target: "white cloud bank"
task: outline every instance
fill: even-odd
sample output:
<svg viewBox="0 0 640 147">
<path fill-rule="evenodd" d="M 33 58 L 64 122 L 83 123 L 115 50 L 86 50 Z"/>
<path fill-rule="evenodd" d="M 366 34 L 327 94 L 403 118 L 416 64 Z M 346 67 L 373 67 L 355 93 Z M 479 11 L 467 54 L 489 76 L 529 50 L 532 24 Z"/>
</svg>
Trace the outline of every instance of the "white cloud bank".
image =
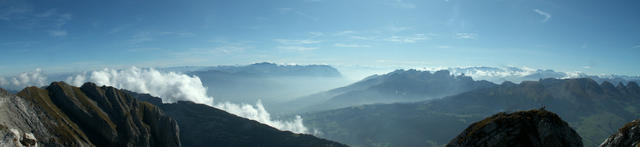
<svg viewBox="0 0 640 147">
<path fill-rule="evenodd" d="M 38 68 L 34 70 L 34 71 L 21 73 L 21 74 L 11 77 L 0 77 L 0 87 L 6 88 L 14 90 L 19 90 L 25 88 L 23 87 L 32 86 L 44 86 L 49 83 L 47 83 L 47 78 L 40 68 Z"/>
<path fill-rule="evenodd" d="M 164 103 L 170 103 L 182 100 L 183 101 L 192 101 L 198 103 L 209 104 L 213 104 L 213 97 L 207 96 L 205 87 L 203 87 L 200 78 L 196 76 L 190 76 L 173 72 L 163 73 L 154 69 L 142 69 L 134 67 L 124 70 L 105 69 L 91 72 L 87 74 L 80 74 L 67 78 L 67 82 L 76 86 L 80 86 L 86 82 L 93 82 L 99 85 L 105 85 L 137 92 L 150 94 L 162 98 Z"/>
<path fill-rule="evenodd" d="M 287 130 L 298 133 L 309 133 L 308 129 L 304 126 L 302 122 L 302 118 L 298 115 L 293 121 L 288 121 L 272 120 L 269 113 L 266 110 L 260 100 L 254 105 L 244 104 L 240 105 L 227 102 L 219 103 L 215 104 L 215 107 L 236 115 L 254 120 L 271 126 L 283 130 Z"/>
<path fill-rule="evenodd" d="M 269 113 L 259 100 L 255 105 L 243 104 L 235 104 L 227 102 L 218 103 L 214 103 L 213 98 L 207 95 L 207 88 L 203 86 L 199 77 L 195 76 L 190 76 L 185 74 L 172 72 L 163 72 L 153 69 L 144 69 L 134 67 L 123 70 L 106 69 L 80 74 L 67 78 L 67 82 L 79 87 L 86 82 L 93 82 L 99 85 L 103 85 L 112 86 L 118 88 L 130 90 L 136 92 L 145 93 L 162 98 L 164 103 L 170 103 L 178 101 L 192 101 L 198 103 L 206 104 L 226 111 L 235 115 L 260 122 L 281 130 L 286 130 L 298 133 L 310 133 L 306 127 L 302 124 L 302 118 L 298 116 L 292 121 L 273 120 Z"/>
</svg>

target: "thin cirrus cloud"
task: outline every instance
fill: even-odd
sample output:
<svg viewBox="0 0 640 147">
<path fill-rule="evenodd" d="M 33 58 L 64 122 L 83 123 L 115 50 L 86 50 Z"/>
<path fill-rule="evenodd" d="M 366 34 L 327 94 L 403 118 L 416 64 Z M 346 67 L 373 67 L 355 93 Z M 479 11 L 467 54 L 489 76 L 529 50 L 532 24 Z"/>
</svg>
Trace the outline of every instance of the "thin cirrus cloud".
<svg viewBox="0 0 640 147">
<path fill-rule="evenodd" d="M 413 34 L 415 35 L 407 36 L 391 36 L 390 38 L 386 39 L 387 41 L 399 43 L 415 43 L 422 40 L 426 40 L 430 39 L 429 37 L 424 34 Z"/>
<path fill-rule="evenodd" d="M 548 13 L 538 9 L 533 9 L 534 12 L 542 16 L 544 16 L 544 19 L 542 21 L 543 23 L 546 22 L 552 17 L 551 14 Z"/>
<path fill-rule="evenodd" d="M 436 46 L 436 48 L 445 49 L 453 48 L 451 47 L 453 46 L 443 45 L 438 45 L 440 46 Z"/>
<path fill-rule="evenodd" d="M 416 8 L 415 4 L 408 2 L 404 0 L 395 0 L 395 3 L 393 5 L 400 8 Z"/>
<path fill-rule="evenodd" d="M 309 35 L 310 33 L 313 37 L 317 37 L 322 36 L 325 34 L 322 32 L 309 32 Z"/>
<path fill-rule="evenodd" d="M 289 50 L 304 51 L 313 50 L 317 49 L 316 47 L 312 47 L 300 46 L 279 46 L 276 48 L 284 50 Z"/>
<path fill-rule="evenodd" d="M 58 37 L 63 37 L 67 35 L 68 34 L 66 30 L 50 30 L 49 33 L 51 36 Z"/>
<path fill-rule="evenodd" d="M 355 34 L 357 32 L 350 30 L 344 30 L 346 31 L 342 31 L 332 34 L 335 36 L 342 36 Z"/>
<path fill-rule="evenodd" d="M 276 39 L 274 40 L 282 45 L 277 46 L 278 49 L 285 50 L 305 51 L 314 50 L 318 48 L 316 47 L 312 47 L 307 45 L 313 45 L 319 43 L 323 41 L 316 40 L 312 40 L 306 39 L 300 40 L 280 39 Z"/>
<path fill-rule="evenodd" d="M 477 36 L 479 36 L 475 33 L 456 33 L 455 36 L 457 39 L 477 39 Z"/>
<path fill-rule="evenodd" d="M 334 45 L 335 47 L 348 48 L 367 48 L 371 47 L 370 45 L 356 44 L 349 44 L 339 43 L 335 43 Z"/>
<path fill-rule="evenodd" d="M 297 40 L 281 39 L 277 39 L 274 41 L 281 43 L 281 44 L 290 45 L 297 45 L 310 44 L 314 44 L 319 43 L 322 41 L 316 40 L 310 40 L 306 39 L 302 40 Z"/>
<path fill-rule="evenodd" d="M 135 44 L 142 43 L 146 42 L 153 41 L 158 38 L 167 37 L 182 38 L 193 37 L 197 35 L 195 33 L 187 32 L 139 32 L 135 34 L 129 39 L 129 41 L 130 43 Z"/>
<path fill-rule="evenodd" d="M 45 11 L 35 11 L 32 7 L 28 6 L 18 6 L 16 7 L 11 7 L 7 9 L 0 10 L 0 21 L 5 21 L 10 22 L 18 27 L 27 29 L 32 30 L 36 30 L 45 32 L 51 36 L 56 37 L 60 37 L 65 36 L 68 34 L 64 27 L 68 22 L 72 20 L 72 14 L 68 13 L 61 12 L 56 9 L 49 9 Z"/>
</svg>

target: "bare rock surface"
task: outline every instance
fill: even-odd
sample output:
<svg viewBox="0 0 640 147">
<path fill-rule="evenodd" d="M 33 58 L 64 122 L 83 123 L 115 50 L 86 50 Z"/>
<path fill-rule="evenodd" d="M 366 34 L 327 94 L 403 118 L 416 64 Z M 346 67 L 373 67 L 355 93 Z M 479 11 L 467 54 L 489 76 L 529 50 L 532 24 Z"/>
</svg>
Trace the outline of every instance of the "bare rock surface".
<svg viewBox="0 0 640 147">
<path fill-rule="evenodd" d="M 601 145 L 601 147 L 616 147 L 620 146 L 633 147 L 640 147 L 640 119 L 638 119 L 628 123 L 618 130 L 618 132 L 614 134 L 605 140 Z"/>
<path fill-rule="evenodd" d="M 0 90 L 0 135 L 5 135 L 0 140 L 0 146 L 35 146 L 41 144 L 45 146 L 134 146 L 138 147 L 153 146 L 164 146 L 168 147 L 181 146 L 177 122 L 155 106 L 147 102 L 139 101 L 128 94 L 112 87 L 99 87 L 92 83 L 86 83 L 80 87 L 75 87 L 62 82 L 55 82 L 45 88 L 29 87 L 14 95 L 10 94 L 4 90 Z"/>
</svg>

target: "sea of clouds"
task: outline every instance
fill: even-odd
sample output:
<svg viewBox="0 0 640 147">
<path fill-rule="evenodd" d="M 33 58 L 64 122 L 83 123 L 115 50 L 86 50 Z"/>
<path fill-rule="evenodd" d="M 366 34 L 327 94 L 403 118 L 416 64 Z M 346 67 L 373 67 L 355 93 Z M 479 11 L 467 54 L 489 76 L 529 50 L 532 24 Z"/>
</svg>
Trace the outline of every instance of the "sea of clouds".
<svg viewBox="0 0 640 147">
<path fill-rule="evenodd" d="M 29 86 L 38 86 L 38 87 L 47 85 L 48 83 L 46 75 L 43 72 L 40 68 L 38 68 L 33 71 L 29 72 L 24 72 L 20 74 L 14 76 L 8 77 L 0 77 L 0 87 L 14 90 L 18 90 Z"/>
</svg>

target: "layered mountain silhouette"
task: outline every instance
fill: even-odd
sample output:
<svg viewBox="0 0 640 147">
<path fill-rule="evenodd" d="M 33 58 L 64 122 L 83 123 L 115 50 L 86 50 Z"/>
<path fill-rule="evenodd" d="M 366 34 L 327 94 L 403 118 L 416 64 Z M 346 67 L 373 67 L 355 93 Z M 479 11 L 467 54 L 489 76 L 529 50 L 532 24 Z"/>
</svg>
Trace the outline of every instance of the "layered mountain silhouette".
<svg viewBox="0 0 640 147">
<path fill-rule="evenodd" d="M 434 72 L 413 70 L 397 70 L 388 74 L 371 76 L 353 84 L 343 87 L 299 98 L 293 101 L 287 103 L 290 109 L 298 109 L 288 111 L 301 112 L 308 112 L 333 109 L 366 104 L 405 102 L 414 102 L 443 97 L 460 93 L 476 89 L 486 88 L 496 86 L 492 83 L 487 81 L 475 81 L 471 78 L 463 75 L 455 76 L 446 70 L 438 71 Z"/>
<path fill-rule="evenodd" d="M 462 147 L 473 146 L 480 147 L 511 146 L 534 147 L 582 147 L 582 139 L 571 127 L 556 114 L 542 109 L 522 111 L 511 113 L 499 113 L 472 124 L 456 137 L 447 144 L 447 147 Z"/>
<path fill-rule="evenodd" d="M 149 102 L 157 105 L 169 116 L 176 119 L 180 128 L 180 137 L 184 146 L 265 146 L 274 146 L 283 147 L 306 146 L 337 147 L 346 145 L 335 142 L 315 137 L 311 135 L 303 134 L 297 134 L 287 131 L 282 131 L 264 124 L 228 113 L 224 111 L 207 105 L 184 101 L 168 104 L 162 104 L 161 99 L 147 94 L 141 94 L 130 92 L 128 93 L 141 100 Z"/>
<path fill-rule="evenodd" d="M 6 136 L 13 136 L 8 139 L 17 140 L 7 144 L 32 146 L 37 144 L 47 146 L 180 146 L 181 144 L 178 136 L 179 132 L 176 121 L 166 115 L 152 104 L 140 101 L 112 87 L 99 87 L 91 83 L 87 83 L 80 87 L 71 86 L 63 82 L 55 82 L 45 88 L 29 87 L 21 91 L 16 95 L 1 92 L 2 102 L 0 120 L 0 131 Z"/>
<path fill-rule="evenodd" d="M 511 112 L 541 107 L 545 106 L 547 110 L 555 112 L 570 124 L 582 137 L 585 146 L 597 146 L 620 126 L 627 122 L 640 117 L 640 89 L 635 82 L 613 84 L 606 82 L 599 84 L 595 80 L 584 78 L 577 79 L 545 79 L 537 81 L 527 81 L 517 84 L 506 82 L 498 86 L 473 90 L 445 98 L 412 103 L 384 104 L 365 105 L 314 113 L 303 114 L 307 126 L 321 130 L 324 137 L 351 145 L 368 146 L 382 145 L 399 146 L 410 146 L 443 145 L 473 122 L 499 112 Z"/>
<path fill-rule="evenodd" d="M 244 66 L 220 66 L 204 68 L 199 71 L 194 71 L 186 74 L 198 76 L 203 81 L 203 86 L 208 87 L 207 92 L 217 99 L 218 102 L 227 101 L 235 103 L 255 103 L 260 99 L 267 107 L 272 108 L 273 104 L 290 100 L 294 98 L 330 89 L 336 87 L 346 85 L 346 81 L 338 70 L 328 65 L 280 65 L 272 63 L 263 62 Z"/>
</svg>

